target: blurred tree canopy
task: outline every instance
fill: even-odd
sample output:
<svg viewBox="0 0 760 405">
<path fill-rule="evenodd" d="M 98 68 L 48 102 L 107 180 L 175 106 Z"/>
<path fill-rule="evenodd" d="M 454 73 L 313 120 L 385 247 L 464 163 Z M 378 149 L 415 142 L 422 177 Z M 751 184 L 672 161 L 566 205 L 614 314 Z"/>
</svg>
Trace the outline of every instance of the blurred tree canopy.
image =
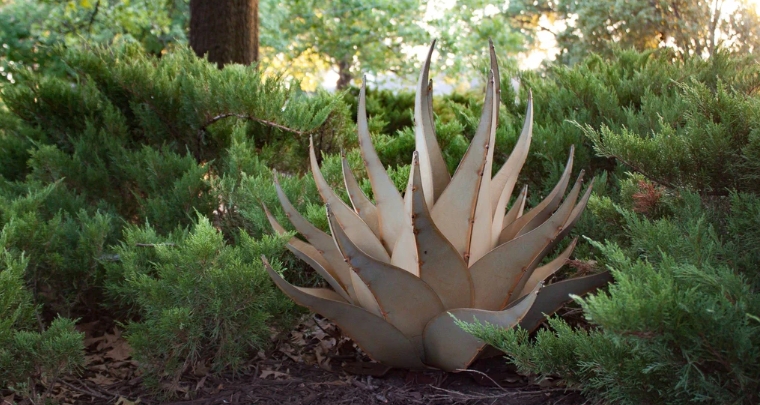
<svg viewBox="0 0 760 405">
<path fill-rule="evenodd" d="M 281 2 L 269 2 L 269 12 L 276 10 L 281 14 L 278 38 L 268 44 L 282 60 L 289 64 L 300 59 L 316 58 L 328 65 L 335 67 L 339 76 L 336 87 L 343 89 L 362 73 L 375 73 L 384 72 L 407 73 L 411 58 L 403 51 L 410 51 L 412 47 L 429 42 L 428 32 L 419 24 L 423 19 L 425 8 L 420 0 L 333 0 L 327 1 L 305 0 L 286 0 Z"/>
<path fill-rule="evenodd" d="M 694 55 L 708 57 L 714 54 L 718 48 L 739 52 L 751 52 L 760 44 L 760 21 L 756 5 L 748 0 L 522 0 L 511 0 L 508 8 L 502 15 L 528 36 L 533 36 L 539 31 L 548 31 L 554 34 L 557 40 L 561 62 L 571 64 L 577 62 L 591 52 L 609 55 L 614 47 L 642 50 L 671 46 L 680 56 Z"/>
<path fill-rule="evenodd" d="M 322 74 L 331 69 L 338 73 L 336 87 L 340 89 L 356 81 L 363 74 L 391 73 L 403 78 L 413 78 L 420 63 L 418 55 L 434 37 L 439 39 L 435 58 L 436 69 L 451 78 L 476 76 L 471 70 L 485 68 L 486 39 L 493 38 L 503 64 L 521 52 L 529 52 L 537 43 L 538 34 L 545 30 L 556 37 L 560 63 L 573 64 L 590 52 L 608 55 L 616 48 L 650 49 L 670 46 L 678 56 L 693 55 L 708 57 L 720 48 L 732 52 L 753 52 L 760 42 L 760 20 L 755 5 L 748 0 L 515 0 L 498 3 L 481 0 L 327 0 L 259 0 L 259 42 L 262 67 L 272 74 L 292 76 L 302 80 L 302 88 L 314 89 L 323 81 Z M 53 56 L 56 46 L 70 47 L 93 43 L 108 44 L 139 43 L 148 54 L 161 55 L 178 43 L 183 45 L 188 39 L 189 0 L 87 0 L 65 1 L 43 0 L 0 0 L 0 76 L 13 82 L 15 72 L 31 69 L 59 73 L 67 69 Z"/>
<path fill-rule="evenodd" d="M 335 0 L 319 2 L 312 0 L 260 0 L 259 5 L 260 24 L 259 41 L 263 65 L 275 74 L 292 75 L 307 82 L 305 87 L 315 88 L 321 72 L 331 68 L 338 72 L 337 88 L 342 88 L 354 81 L 363 73 L 374 74 L 390 72 L 402 76 L 415 72 L 419 65 L 417 52 L 437 36 L 443 69 L 449 73 L 459 73 L 480 63 L 485 53 L 473 53 L 473 48 L 485 51 L 487 38 L 493 38 L 505 56 L 522 48 L 522 34 L 509 28 L 507 20 L 495 18 L 494 8 L 482 0 L 468 0 L 446 6 L 437 1 L 405 0 L 374 0 L 370 3 L 356 0 Z M 160 55 L 178 43 L 186 43 L 188 38 L 189 0 L 83 0 L 73 1 L 33 0 L 0 0 L 0 71 L 5 78 L 13 80 L 13 70 L 30 69 L 61 73 L 65 68 L 53 57 L 55 46 L 71 47 L 89 43 L 119 44 L 127 42 L 141 44 L 148 53 Z"/>
</svg>

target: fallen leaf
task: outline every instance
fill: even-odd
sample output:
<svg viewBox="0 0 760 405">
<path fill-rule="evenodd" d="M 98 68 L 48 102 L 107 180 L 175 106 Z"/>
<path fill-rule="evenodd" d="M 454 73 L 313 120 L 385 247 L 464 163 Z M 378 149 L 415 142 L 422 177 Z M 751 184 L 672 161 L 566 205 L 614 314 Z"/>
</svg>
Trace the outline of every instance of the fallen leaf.
<svg viewBox="0 0 760 405">
<path fill-rule="evenodd" d="M 103 335 L 99 337 L 92 337 L 84 339 L 83 343 L 84 343 L 85 348 L 89 348 L 95 344 L 100 342 L 104 340 L 104 339 Z"/>
<path fill-rule="evenodd" d="M 296 345 L 301 346 L 305 345 L 304 333 L 296 331 L 292 331 L 294 332 L 291 332 L 291 337 L 290 339 L 292 343 Z"/>
<path fill-rule="evenodd" d="M 134 371 L 129 362 L 123 362 L 119 363 L 114 363 L 108 371 L 111 376 L 119 380 L 128 380 L 132 377 L 133 371 Z"/>
<path fill-rule="evenodd" d="M 262 370 L 261 374 L 259 378 L 264 379 L 265 379 L 269 376 L 273 376 L 274 378 L 273 379 L 283 378 L 284 379 L 288 379 L 290 376 L 286 373 L 281 372 L 272 370 Z"/>
<path fill-rule="evenodd" d="M 116 401 L 115 405 L 136 405 L 141 403 L 139 398 L 135 401 L 128 400 L 127 398 L 123 397 L 120 396 L 118 400 Z"/>
<path fill-rule="evenodd" d="M 207 378 L 207 376 L 203 376 L 198 382 L 196 385 L 195 390 L 196 392 L 200 390 L 204 385 Z"/>
<path fill-rule="evenodd" d="M 321 349 L 320 351 L 318 346 L 316 351 L 315 352 L 317 363 L 320 367 L 328 371 L 332 371 L 329 364 L 330 360 L 330 358 L 321 353 Z"/>
<path fill-rule="evenodd" d="M 98 354 L 93 354 L 95 355 L 86 355 L 85 358 L 85 365 L 92 366 L 103 363 L 103 359 L 102 355 Z"/>
<path fill-rule="evenodd" d="M 201 376 L 205 377 L 209 372 L 210 371 L 209 367 L 204 363 L 206 362 L 198 362 L 193 369 L 193 374 L 200 377 Z"/>
<path fill-rule="evenodd" d="M 293 349 L 288 345 L 286 344 L 281 346 L 278 350 L 280 352 L 284 354 L 288 357 L 292 359 L 294 361 L 299 363 L 303 361 L 301 355 L 295 355 Z"/>
<path fill-rule="evenodd" d="M 98 329 L 99 323 L 99 321 L 94 321 L 86 323 L 82 323 L 75 325 L 75 329 L 76 329 L 80 332 L 84 332 L 86 336 L 91 337 L 94 331 Z"/>
<path fill-rule="evenodd" d="M 132 353 L 132 349 L 125 340 L 119 340 L 112 345 L 112 349 L 105 353 L 105 357 L 109 358 L 115 361 L 122 361 L 126 360 L 130 358 Z"/>
<path fill-rule="evenodd" d="M 87 379 L 98 385 L 102 386 L 106 385 L 110 385 L 116 382 L 116 380 L 102 374 L 97 374 L 93 377 L 88 377 Z"/>
</svg>

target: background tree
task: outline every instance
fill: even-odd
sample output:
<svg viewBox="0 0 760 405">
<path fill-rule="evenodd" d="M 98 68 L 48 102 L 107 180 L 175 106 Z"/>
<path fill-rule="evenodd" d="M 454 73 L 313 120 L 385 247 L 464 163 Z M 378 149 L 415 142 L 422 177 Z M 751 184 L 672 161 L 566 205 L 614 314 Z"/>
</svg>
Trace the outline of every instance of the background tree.
<svg viewBox="0 0 760 405">
<path fill-rule="evenodd" d="M 227 63 L 240 63 L 248 65 L 258 60 L 258 35 L 259 23 L 258 0 L 235 0 L 218 2 L 211 0 L 190 0 L 190 27 L 189 38 L 192 49 L 200 56 L 206 55 L 210 61 L 215 63 L 220 67 Z"/>
<path fill-rule="evenodd" d="M 423 45 L 429 41 L 426 31 L 419 23 L 424 15 L 424 6 L 419 0 L 374 0 L 370 2 L 355 0 L 335 0 L 327 1 L 305 0 L 285 0 L 277 6 L 286 16 L 285 21 L 279 28 L 283 38 L 288 38 L 287 42 L 276 44 L 274 51 L 281 54 L 287 64 L 300 59 L 313 59 L 315 63 L 321 61 L 337 70 L 339 77 L 335 87 L 343 90 L 360 72 L 374 74 L 381 72 L 407 73 L 417 59 L 403 52 L 417 45 Z"/>
<path fill-rule="evenodd" d="M 483 77 L 488 68 L 488 49 L 485 45 L 491 39 L 496 45 L 496 52 L 500 59 L 502 68 L 507 68 L 509 60 L 514 58 L 518 52 L 528 50 L 532 42 L 532 38 L 514 28 L 511 21 L 502 17 L 508 10 L 508 2 L 496 3 L 486 0 L 459 0 L 448 5 L 438 2 L 428 2 L 428 10 L 426 21 L 431 37 L 439 39 L 438 49 L 443 63 L 439 63 L 436 70 L 445 72 L 448 76 L 461 75 L 469 77 Z M 479 72 L 472 72 L 473 68 Z"/>
<path fill-rule="evenodd" d="M 721 46 L 731 51 L 746 52 L 755 49 L 760 43 L 760 21 L 756 7 L 747 0 L 728 1 L 722 0 L 659 0 L 654 2 L 647 0 L 619 1 L 611 0 L 515 0 L 503 14 L 513 25 L 529 36 L 542 29 L 551 32 L 556 36 L 562 61 L 570 63 L 580 60 L 590 51 L 609 55 L 613 46 L 643 50 L 666 46 L 674 49 L 681 56 L 691 55 L 710 56 Z M 552 23 L 561 20 L 561 25 Z"/>
</svg>

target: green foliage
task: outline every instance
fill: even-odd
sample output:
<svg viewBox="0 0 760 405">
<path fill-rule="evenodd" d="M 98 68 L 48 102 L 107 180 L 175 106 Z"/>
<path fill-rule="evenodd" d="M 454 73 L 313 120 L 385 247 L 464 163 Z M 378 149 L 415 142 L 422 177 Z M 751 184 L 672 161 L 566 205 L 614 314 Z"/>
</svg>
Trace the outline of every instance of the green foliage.
<svg viewBox="0 0 760 405">
<path fill-rule="evenodd" d="M 386 134 L 393 134 L 404 128 L 413 126 L 413 111 L 415 100 L 415 93 L 410 91 L 405 91 L 393 92 L 389 90 L 383 90 L 368 88 L 366 91 L 366 108 L 370 123 L 370 130 L 373 132 L 378 132 Z M 356 117 L 358 108 L 358 102 L 360 87 L 350 87 L 344 96 L 345 102 L 351 106 L 351 117 Z"/>
<path fill-rule="evenodd" d="M 453 2 L 438 2 L 428 1 L 425 24 L 429 25 L 430 36 L 437 39 L 442 70 L 450 77 L 464 76 L 466 81 L 471 80 L 473 74 L 482 74 L 488 70 L 488 50 L 484 45 L 491 39 L 496 45 L 496 52 L 501 61 L 502 70 L 506 65 L 516 65 L 515 55 L 530 48 L 535 38 L 526 30 L 522 30 L 504 15 L 510 13 L 511 2 L 496 2 L 484 0 L 460 0 Z"/>
<path fill-rule="evenodd" d="M 77 74 L 71 78 L 30 75 L 26 81 L 4 89 L 4 99 L 13 116 L 6 115 L 7 127 L 0 128 L 0 140 L 18 163 L 4 168 L 4 178 L 13 181 L 2 184 L 2 242 L 7 249 L 28 252 L 31 261 L 28 274 L 36 295 L 45 292 L 57 312 L 69 315 L 76 306 L 97 309 L 97 289 L 102 286 L 103 269 L 100 263 L 109 244 L 115 243 L 124 223 L 148 223 L 161 234 L 193 224 L 197 212 L 208 217 L 218 216 L 224 234 L 232 238 L 239 226 L 260 237 L 269 227 L 266 221 L 230 220 L 231 210 L 238 210 L 237 202 L 227 201 L 224 210 L 217 209 L 220 201 L 233 196 L 242 179 L 241 170 L 258 170 L 259 182 L 271 181 L 271 173 L 247 161 L 260 150 L 259 158 L 277 157 L 276 167 L 289 171 L 304 170 L 305 140 L 310 133 L 326 153 L 344 145 L 349 127 L 346 108 L 337 97 L 320 94 L 311 97 L 286 87 L 282 81 L 262 78 L 254 69 L 235 65 L 219 70 L 185 49 L 159 59 L 144 56 L 138 48 L 128 47 L 122 50 L 97 48 L 89 52 L 66 52 L 62 59 Z M 255 197 L 240 202 L 258 207 Z"/>
<path fill-rule="evenodd" d="M 42 332 L 32 330 L 35 314 L 37 309 L 33 304 L 33 296 L 25 288 L 24 273 L 29 261 L 24 255 L 16 257 L 8 251 L 4 251 L 0 271 L 0 386 L 7 387 L 19 394 L 34 401 L 44 401 L 58 378 L 75 370 L 84 363 L 83 335 L 75 330 L 73 321 L 58 317 Z M 40 392 L 40 384 L 46 387 Z"/>
<path fill-rule="evenodd" d="M 756 248 L 760 242 L 760 205 L 756 194 L 740 193 L 732 193 L 730 197 L 730 214 L 725 219 L 725 229 L 727 236 L 724 241 L 729 247 L 728 251 L 735 254 L 728 259 L 753 283 L 755 291 L 760 290 L 760 266 L 756 265 L 760 262 L 760 251 Z"/>
<path fill-rule="evenodd" d="M 145 56 L 139 48 L 127 47 L 121 50 L 98 48 L 90 52 L 70 52 L 60 56 L 77 73 L 73 80 L 35 76 L 32 84 L 7 88 L 3 96 L 10 110 L 45 133 L 44 140 L 55 143 L 66 152 L 71 153 L 77 146 L 64 135 L 71 131 L 84 132 L 91 126 L 89 137 L 101 140 L 111 147 L 137 148 L 144 144 L 157 148 L 165 146 L 179 155 L 192 154 L 199 162 L 216 158 L 229 144 L 232 125 L 236 120 L 249 121 L 259 147 L 265 143 L 282 142 L 285 150 L 293 148 L 303 152 L 303 142 L 312 134 L 325 150 L 342 146 L 347 129 L 344 121 L 334 115 L 344 115 L 337 98 L 323 94 L 309 98 L 292 85 L 290 91 L 282 80 L 263 77 L 255 68 L 235 65 L 219 70 L 213 65 L 195 57 L 190 50 L 183 49 L 158 59 Z"/>
<path fill-rule="evenodd" d="M 481 0 L 461 0 L 454 2 L 441 2 L 410 0 L 397 1 L 375 0 L 369 3 L 355 0 L 328 1 L 292 0 L 277 2 L 269 0 L 260 2 L 262 20 L 260 40 L 265 61 L 284 65 L 290 74 L 312 78 L 322 71 L 332 69 L 338 73 L 337 90 L 356 82 L 364 73 L 375 77 L 391 72 L 403 81 L 410 82 L 416 79 L 420 63 L 416 53 L 435 38 L 437 42 L 437 58 L 448 77 L 468 76 L 483 70 L 487 66 L 488 50 L 484 45 L 491 38 L 497 43 L 499 56 L 514 63 L 514 55 L 526 48 L 526 35 L 514 27 L 500 14 L 507 12 L 508 7 Z"/>
<path fill-rule="evenodd" d="M 54 50 L 59 46 L 76 48 L 88 43 L 111 44 L 136 44 L 149 53 L 157 55 L 186 41 L 185 27 L 189 16 L 186 0 L 168 0 L 160 1 L 138 0 L 127 1 L 105 0 L 59 1 L 33 0 L 15 1 L 0 2 L 0 56 L 0 76 L 11 83 L 18 80 L 21 73 L 33 71 L 59 75 L 67 72 L 67 66 L 58 59 Z"/>
<path fill-rule="evenodd" d="M 697 195 L 683 192 L 680 197 L 660 200 L 668 216 L 648 218 L 617 205 L 627 232 L 624 245 L 595 243 L 606 266 L 612 270 L 615 280 L 608 290 L 580 301 L 588 320 L 600 329 L 589 331 L 572 328 L 559 318 L 553 320 L 531 340 L 524 332 L 504 331 L 476 325 L 469 328 L 475 334 L 508 353 L 509 357 L 525 372 L 562 376 L 568 384 L 584 389 L 588 394 L 616 403 L 688 403 L 692 402 L 750 404 L 758 400 L 760 325 L 754 318 L 760 310 L 760 294 L 757 289 L 757 263 L 755 254 L 746 259 L 746 243 L 742 234 L 723 234 L 724 229 L 748 231 L 751 239 L 758 235 L 760 198 L 744 194 L 732 195 L 729 212 L 705 205 Z"/>
<path fill-rule="evenodd" d="M 531 88 L 536 102 L 534 148 L 526 166 L 531 168 L 527 183 L 533 188 L 532 176 L 539 173 L 551 176 L 557 162 L 548 160 L 566 141 L 579 146 L 577 164 L 597 173 L 606 169 L 575 232 L 606 243 L 581 244 L 574 255 L 611 269 L 616 280 L 607 291 L 579 301 L 591 328 L 586 330 L 556 317 L 532 337 L 524 331 L 504 331 L 485 325 L 468 325 L 466 329 L 506 352 L 523 372 L 556 377 L 600 400 L 616 403 L 683 403 L 748 404 L 758 402 L 758 312 L 760 308 L 757 243 L 760 226 L 760 199 L 757 195 L 757 150 L 754 146 L 757 70 L 750 60 L 718 52 L 711 59 L 689 58 L 678 62 L 669 51 L 639 53 L 616 51 L 611 61 L 594 55 L 571 67 L 553 67 L 542 77 L 530 73 L 521 75 L 523 87 Z M 507 110 L 518 117 L 520 105 L 505 104 Z M 592 148 L 605 158 L 593 157 Z"/>
<path fill-rule="evenodd" d="M 537 123 L 535 139 L 544 138 L 555 144 L 565 142 L 582 143 L 585 135 L 597 152 L 604 156 L 617 158 L 625 167 L 641 172 L 655 182 L 672 187 L 685 187 L 705 193 L 726 194 L 728 189 L 756 191 L 757 167 L 753 166 L 758 157 L 753 145 L 758 105 L 754 93 L 758 80 L 758 68 L 748 59 L 720 53 L 707 60 L 692 58 L 682 62 L 673 60 L 668 51 L 650 53 L 618 52 L 610 62 L 594 55 L 573 67 L 555 67 L 547 80 L 530 74 L 523 76 L 523 85 L 532 88 L 536 100 L 547 100 L 537 104 L 536 119 L 549 123 Z M 597 158 L 590 166 L 611 169 L 609 164 Z M 549 135 L 564 133 L 560 140 L 550 141 Z"/>
<path fill-rule="evenodd" d="M 59 54 L 70 75 L 55 76 L 26 72 L 23 79 L 2 88 L 6 110 L 0 111 L 0 152 L 7 160 L 0 170 L 0 246 L 16 257 L 25 257 L 29 265 L 13 272 L 15 284 L 7 284 L 10 292 L 23 282 L 28 288 L 24 300 L 3 306 L 17 312 L 3 317 L 3 338 L 9 341 L 36 316 L 57 335 L 44 335 L 36 344 L 25 334 L 28 348 L 59 336 L 74 344 L 58 315 L 97 319 L 104 315 L 126 325 L 134 355 L 157 388 L 198 367 L 211 367 L 215 372 L 238 367 L 256 349 L 266 347 L 271 328 L 289 323 L 294 313 L 290 303 L 277 293 L 260 266 L 261 253 L 296 271 L 304 267 L 283 251 L 284 239 L 271 237 L 271 228 L 261 209 L 261 203 L 278 208 L 271 166 L 283 171 L 281 183 L 299 209 L 306 212 L 319 199 L 312 179 L 302 174 L 309 162 L 305 159 L 309 136 L 321 148 L 329 181 L 335 182 L 341 165 L 334 152 L 352 146 L 346 135 L 353 130 L 347 107 L 339 96 L 322 93 L 308 95 L 280 79 L 266 78 L 253 68 L 232 65 L 220 70 L 182 48 L 159 59 L 147 56 L 136 46 L 64 51 Z M 28 368 L 15 369 L 14 382 L 35 390 L 47 371 L 31 357 Z M 313 272 L 289 271 L 285 275 L 301 285 L 316 285 Z M 75 363 L 70 345 L 47 357 Z M 290 226 L 281 211 L 275 209 L 275 214 L 286 227 Z M 13 348 L 12 356 L 26 353 Z"/>
<path fill-rule="evenodd" d="M 37 300 L 45 304 L 56 313 L 71 316 L 73 312 L 81 313 L 87 309 L 93 309 L 98 307 L 98 288 L 101 282 L 98 259 L 102 256 L 108 242 L 112 242 L 112 216 L 96 211 L 89 213 L 83 209 L 76 211 L 64 211 L 52 206 L 59 183 L 54 183 L 42 188 L 31 183 L 26 194 L 1 197 L 2 227 L 0 234 L 0 246 L 14 254 L 26 254 L 29 259 L 26 268 L 26 277 Z"/>
<path fill-rule="evenodd" d="M 0 286 L 1 290 L 0 301 L 0 341 L 7 342 L 12 338 L 13 330 L 19 328 L 27 328 L 33 324 L 33 320 L 36 308 L 33 304 L 33 298 L 29 291 L 25 289 L 24 274 L 28 261 L 25 257 L 15 258 L 6 250 L 3 254 L 3 268 L 0 272 Z M 3 380 L 9 376 L 6 375 Z"/>
<path fill-rule="evenodd" d="M 752 164 L 759 157 L 751 145 L 756 130 L 755 117 L 759 111 L 756 97 L 752 96 L 758 79 L 758 70 L 749 60 L 729 57 L 725 54 L 719 54 L 707 61 L 690 60 L 682 64 L 677 62 L 666 68 L 674 82 L 650 87 L 641 95 L 639 108 L 626 110 L 620 123 L 603 124 L 599 130 L 584 125 L 584 131 L 600 154 L 613 156 L 657 182 L 674 187 L 685 187 L 707 193 L 724 194 L 730 189 L 749 190 L 756 191 L 757 168 Z M 642 78 L 651 77 L 656 72 L 664 69 L 657 57 L 641 67 Z M 724 75 L 724 71 L 735 71 L 736 75 Z"/>
<path fill-rule="evenodd" d="M 56 318 L 43 332 L 15 331 L 10 339 L 4 341 L 0 353 L 0 364 L 3 370 L 0 374 L 0 381 L 4 381 L 8 388 L 24 397 L 43 401 L 47 397 L 56 381 L 65 374 L 70 374 L 84 364 L 84 347 L 83 342 L 84 334 L 77 331 L 74 326 L 75 322 L 64 318 Z M 37 384 L 42 383 L 47 387 L 39 394 Z"/>
<path fill-rule="evenodd" d="M 175 382 L 183 372 L 210 367 L 216 372 L 231 366 L 234 371 L 250 355 L 252 350 L 265 347 L 270 333 L 269 325 L 288 325 L 288 314 L 295 313 L 290 301 L 274 291 L 259 258 L 263 255 L 279 257 L 288 238 L 268 237 L 256 240 L 242 231 L 235 246 L 226 243 L 222 234 L 212 226 L 208 219 L 201 218 L 190 232 L 176 232 L 169 238 L 162 237 L 149 225 L 141 228 L 131 227 L 125 230 L 123 241 L 116 250 L 121 262 L 113 264 L 114 272 L 124 277 L 123 283 L 110 285 L 117 295 L 130 300 L 141 320 L 127 325 L 127 340 L 135 351 L 135 357 L 152 381 L 170 380 Z"/>
</svg>

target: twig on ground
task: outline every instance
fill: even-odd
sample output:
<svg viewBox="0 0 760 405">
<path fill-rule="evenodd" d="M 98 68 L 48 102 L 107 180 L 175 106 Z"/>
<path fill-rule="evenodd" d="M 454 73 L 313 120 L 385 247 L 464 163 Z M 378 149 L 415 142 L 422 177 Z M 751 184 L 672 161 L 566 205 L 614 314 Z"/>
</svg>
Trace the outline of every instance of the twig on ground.
<svg viewBox="0 0 760 405">
<path fill-rule="evenodd" d="M 60 380 L 58 383 L 62 384 L 76 391 L 89 396 L 97 398 L 109 400 L 113 400 L 115 396 L 110 397 L 102 394 L 98 392 L 94 391 L 87 386 L 79 387 L 64 380 Z"/>
<path fill-rule="evenodd" d="M 509 391 L 496 382 L 496 381 L 485 373 L 482 372 L 478 370 L 470 369 L 458 369 L 455 371 L 462 372 L 469 372 L 478 374 L 488 379 L 489 380 L 497 387 L 501 390 L 505 392 L 509 392 Z"/>
</svg>

